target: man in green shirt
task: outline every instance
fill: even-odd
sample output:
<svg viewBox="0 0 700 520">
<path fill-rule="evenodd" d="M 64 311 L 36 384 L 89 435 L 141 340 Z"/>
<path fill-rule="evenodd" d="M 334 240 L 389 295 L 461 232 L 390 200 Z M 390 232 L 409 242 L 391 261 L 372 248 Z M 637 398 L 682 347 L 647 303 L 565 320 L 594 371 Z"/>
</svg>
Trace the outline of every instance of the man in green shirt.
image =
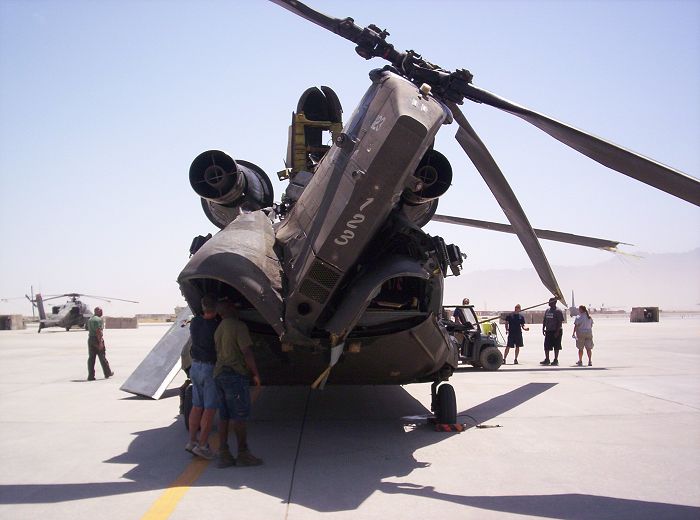
<svg viewBox="0 0 700 520">
<path fill-rule="evenodd" d="M 214 375 L 219 397 L 219 411 L 220 421 L 218 426 L 220 443 L 219 459 L 218 466 L 222 468 L 235 465 L 242 466 L 262 465 L 262 460 L 252 455 L 248 447 L 246 422 L 250 414 L 251 401 L 249 388 L 251 377 L 255 386 L 260 386 L 261 382 L 252 349 L 252 342 L 247 325 L 238 319 L 238 315 L 234 302 L 226 300 L 219 303 L 217 310 L 222 319 L 214 335 L 216 350 L 216 363 L 214 369 Z M 237 440 L 238 454 L 235 459 L 230 452 L 228 445 L 229 422 L 231 422 Z"/>
<path fill-rule="evenodd" d="M 89 355 L 87 364 L 88 372 L 88 381 L 95 381 L 95 370 L 94 368 L 96 356 L 99 358 L 105 379 L 114 375 L 106 358 L 106 351 L 103 334 L 104 326 L 104 322 L 102 318 L 103 313 L 101 307 L 96 307 L 94 315 L 87 321 L 88 339 L 88 347 Z"/>
</svg>

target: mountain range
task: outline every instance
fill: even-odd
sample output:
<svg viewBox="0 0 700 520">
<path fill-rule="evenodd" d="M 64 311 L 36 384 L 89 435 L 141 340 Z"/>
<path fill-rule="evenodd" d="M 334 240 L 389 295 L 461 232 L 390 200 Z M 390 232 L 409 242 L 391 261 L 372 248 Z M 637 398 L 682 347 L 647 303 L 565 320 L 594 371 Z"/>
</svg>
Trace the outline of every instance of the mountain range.
<svg viewBox="0 0 700 520">
<path fill-rule="evenodd" d="M 577 305 L 627 310 L 639 306 L 655 306 L 665 310 L 681 310 L 700 311 L 700 248 L 682 253 L 655 254 L 637 253 L 633 256 L 617 254 L 608 261 L 593 266 L 552 266 L 569 306 L 573 289 Z M 478 309 L 509 310 L 518 302 L 524 307 L 547 301 L 549 295 L 533 269 L 509 269 L 463 272 L 460 276 L 446 279 L 445 304 L 458 304 L 466 296 Z"/>
</svg>

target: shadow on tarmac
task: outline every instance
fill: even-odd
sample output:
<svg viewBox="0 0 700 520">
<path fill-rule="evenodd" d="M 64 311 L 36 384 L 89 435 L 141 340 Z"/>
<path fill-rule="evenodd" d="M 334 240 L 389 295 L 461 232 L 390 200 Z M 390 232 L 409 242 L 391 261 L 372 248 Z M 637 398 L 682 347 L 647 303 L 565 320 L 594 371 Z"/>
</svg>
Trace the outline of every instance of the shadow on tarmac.
<svg viewBox="0 0 700 520">
<path fill-rule="evenodd" d="M 570 371 L 578 370 L 579 371 L 607 371 L 609 368 L 599 367 L 584 367 L 572 366 L 568 367 L 564 366 L 554 367 L 546 367 L 544 366 L 536 368 L 511 368 L 515 365 L 505 365 L 509 368 L 503 369 L 503 366 L 498 370 L 502 372 L 547 372 Z M 461 366 L 455 371 L 462 373 L 482 373 L 486 374 L 489 372 L 479 368 L 468 366 Z M 518 365 L 518 367 L 522 367 L 522 365 Z"/>
<path fill-rule="evenodd" d="M 225 486 L 235 490 L 245 487 L 279 499 L 280 503 L 295 504 L 320 512 L 353 511 L 376 492 L 411 495 L 487 510 L 553 518 L 571 518 L 577 520 L 616 518 L 699 518 L 700 508 L 695 507 L 577 494 L 530 496 L 482 496 L 454 495 L 438 492 L 431 486 L 386 482 L 382 480 L 409 476 L 414 470 L 429 466 L 430 462 L 417 460 L 414 454 L 455 434 L 434 432 L 428 425 L 408 428 L 404 417 L 428 416 L 429 411 L 402 388 L 397 386 L 351 387 L 339 386 L 315 393 L 304 387 L 266 387 L 254 407 L 254 416 L 249 424 L 252 450 L 266 460 L 261 467 L 217 469 L 213 463 L 195 483 L 194 487 Z M 0 485 L 0 504 L 52 503 L 165 489 L 179 476 L 192 459 L 182 449 L 187 436 L 180 418 L 166 427 L 136 432 L 127 452 L 110 459 L 106 463 L 136 465 L 122 476 L 130 481 L 98 483 Z M 552 388 L 557 383 L 529 383 L 460 413 L 482 423 L 509 411 Z"/>
<path fill-rule="evenodd" d="M 698 518 L 700 508 L 689 506 L 580 494 L 501 496 L 469 496 L 455 495 L 438 492 L 431 486 L 414 486 L 410 484 L 381 483 L 379 490 L 386 493 L 406 494 L 443 501 L 486 510 L 547 518 L 565 518 L 571 520 L 597 520 L 654 519 L 693 520 Z"/>
</svg>

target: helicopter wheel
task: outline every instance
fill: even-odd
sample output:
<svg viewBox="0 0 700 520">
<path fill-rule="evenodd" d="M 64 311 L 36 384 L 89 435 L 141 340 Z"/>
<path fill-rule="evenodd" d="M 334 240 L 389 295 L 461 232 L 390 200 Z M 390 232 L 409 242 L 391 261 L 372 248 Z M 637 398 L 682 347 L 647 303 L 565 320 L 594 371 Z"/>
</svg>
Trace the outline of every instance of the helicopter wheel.
<svg viewBox="0 0 700 520">
<path fill-rule="evenodd" d="M 455 424 L 457 420 L 457 409 L 455 392 L 453 386 L 449 384 L 443 384 L 438 389 L 436 397 L 436 409 L 434 410 L 437 423 L 442 424 Z"/>
</svg>

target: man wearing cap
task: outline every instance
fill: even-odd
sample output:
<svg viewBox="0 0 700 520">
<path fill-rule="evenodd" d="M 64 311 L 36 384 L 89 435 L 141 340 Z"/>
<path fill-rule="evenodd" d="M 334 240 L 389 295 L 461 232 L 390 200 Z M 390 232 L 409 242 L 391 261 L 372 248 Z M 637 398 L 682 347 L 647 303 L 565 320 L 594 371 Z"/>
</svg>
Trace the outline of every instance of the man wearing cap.
<svg viewBox="0 0 700 520">
<path fill-rule="evenodd" d="M 88 347 L 89 355 L 87 364 L 88 372 L 88 381 L 95 381 L 95 370 L 94 366 L 96 357 L 99 359 L 105 379 L 114 375 L 106 358 L 106 351 L 103 334 L 104 326 L 104 321 L 102 318 L 103 312 L 100 307 L 96 307 L 93 316 L 88 320 L 86 325 L 88 332 Z"/>
<path fill-rule="evenodd" d="M 557 298 L 549 298 L 549 308 L 544 312 L 543 327 L 545 359 L 539 364 L 546 365 L 558 366 L 558 356 L 561 349 L 561 344 L 563 333 L 563 325 L 564 317 L 562 311 L 556 307 Z M 554 350 L 554 359 L 550 364 L 549 353 Z"/>
</svg>

